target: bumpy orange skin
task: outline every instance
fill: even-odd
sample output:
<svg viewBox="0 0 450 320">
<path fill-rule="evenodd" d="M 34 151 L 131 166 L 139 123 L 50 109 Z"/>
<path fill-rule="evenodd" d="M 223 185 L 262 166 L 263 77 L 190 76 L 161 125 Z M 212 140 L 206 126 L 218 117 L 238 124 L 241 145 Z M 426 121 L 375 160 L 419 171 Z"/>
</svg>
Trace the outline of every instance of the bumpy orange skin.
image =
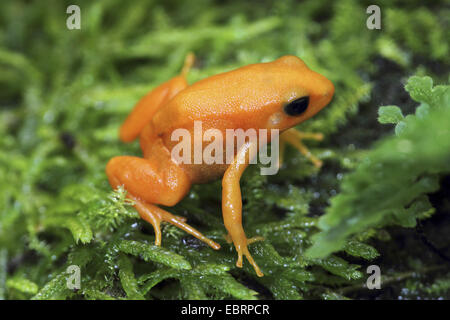
<svg viewBox="0 0 450 320">
<path fill-rule="evenodd" d="M 312 117 L 329 103 L 334 93 L 334 86 L 327 78 L 309 69 L 302 60 L 294 56 L 284 56 L 272 62 L 254 64 L 204 79 L 188 86 L 184 76 L 186 72 L 162 84 L 150 92 L 139 101 L 120 129 L 120 139 L 125 142 L 133 141 L 139 134 L 143 158 L 124 156 L 112 158 L 109 162 L 105 171 L 113 188 L 123 185 L 128 192 L 129 197 L 135 200 L 135 206 L 142 218 L 154 225 L 157 246 L 161 243 L 160 221 L 166 221 L 174 224 L 205 242 L 215 249 L 220 249 L 219 245 L 185 223 L 184 218 L 174 216 L 155 205 L 172 206 L 179 202 L 189 191 L 191 184 L 206 182 L 223 177 L 222 207 L 224 222 L 229 238 L 234 244 L 238 253 L 237 266 L 242 267 L 242 256 L 245 255 L 259 276 L 263 275 L 247 249 L 247 245 L 260 238 L 247 239 L 242 226 L 242 204 L 239 180 L 246 167 L 251 156 L 247 144 L 235 152 L 235 161 L 231 164 L 186 164 L 176 163 L 171 157 L 171 150 L 179 141 L 171 141 L 171 135 L 174 130 L 180 128 L 186 129 L 193 135 L 194 121 L 201 119 L 204 131 L 211 128 L 220 130 L 225 135 L 225 129 L 278 129 L 282 132 Z M 282 109 L 287 103 L 305 96 L 309 96 L 309 104 L 307 110 L 299 116 L 289 116 Z"/>
</svg>

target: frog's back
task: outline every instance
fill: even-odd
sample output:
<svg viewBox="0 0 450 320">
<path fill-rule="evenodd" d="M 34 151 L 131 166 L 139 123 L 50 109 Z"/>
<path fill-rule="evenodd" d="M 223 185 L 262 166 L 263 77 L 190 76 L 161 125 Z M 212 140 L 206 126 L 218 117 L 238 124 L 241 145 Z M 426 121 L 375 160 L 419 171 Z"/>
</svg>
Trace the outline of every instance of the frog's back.
<svg viewBox="0 0 450 320">
<path fill-rule="evenodd" d="M 207 78 L 199 81 L 184 89 L 156 113 L 152 120 L 154 127 L 159 135 L 169 132 L 176 128 L 191 128 L 193 122 L 199 120 L 211 122 L 218 121 L 232 123 L 234 127 L 245 128 L 250 117 L 254 128 L 260 114 L 263 122 L 264 105 L 273 100 L 267 97 L 275 97 L 280 94 L 277 86 L 281 85 L 281 80 L 289 76 L 289 72 L 279 67 L 276 60 L 275 62 L 254 64 Z"/>
</svg>

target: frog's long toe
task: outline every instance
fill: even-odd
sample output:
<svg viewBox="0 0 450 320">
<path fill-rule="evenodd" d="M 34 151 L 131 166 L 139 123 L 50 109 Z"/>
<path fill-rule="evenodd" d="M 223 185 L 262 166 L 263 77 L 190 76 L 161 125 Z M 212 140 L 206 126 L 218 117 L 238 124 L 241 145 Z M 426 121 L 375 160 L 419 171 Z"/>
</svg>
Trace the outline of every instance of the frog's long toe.
<svg viewBox="0 0 450 320">
<path fill-rule="evenodd" d="M 155 205 L 147 203 L 138 199 L 132 197 L 135 203 L 135 207 L 139 213 L 142 218 L 152 224 L 155 230 L 155 235 L 156 237 L 155 244 L 160 246 L 161 240 L 160 222 L 167 222 L 172 224 L 192 235 L 207 244 L 211 247 L 216 250 L 220 249 L 220 245 L 207 237 L 197 230 L 186 223 L 185 222 L 186 219 L 182 217 L 176 216 L 162 209 Z"/>
<path fill-rule="evenodd" d="M 319 141 L 323 140 L 324 137 L 322 133 L 312 133 L 300 132 L 293 128 L 287 130 L 281 134 L 280 139 L 280 143 L 283 147 L 284 151 L 284 145 L 287 143 L 291 145 L 296 149 L 309 160 L 312 162 L 315 167 L 320 168 L 323 164 L 323 162 L 309 151 L 309 149 L 303 144 L 302 139 L 309 139 Z M 282 156 L 280 156 L 280 160 L 279 162 L 281 166 L 282 160 Z"/>
<path fill-rule="evenodd" d="M 253 267 L 258 277 L 260 277 L 264 276 L 259 267 L 248 250 L 248 249 L 247 245 L 237 245 L 236 248 L 238 255 L 238 259 L 236 263 L 236 267 L 242 268 L 243 258 L 244 255 Z M 260 239 L 256 240 L 254 241 L 259 241 Z"/>
</svg>

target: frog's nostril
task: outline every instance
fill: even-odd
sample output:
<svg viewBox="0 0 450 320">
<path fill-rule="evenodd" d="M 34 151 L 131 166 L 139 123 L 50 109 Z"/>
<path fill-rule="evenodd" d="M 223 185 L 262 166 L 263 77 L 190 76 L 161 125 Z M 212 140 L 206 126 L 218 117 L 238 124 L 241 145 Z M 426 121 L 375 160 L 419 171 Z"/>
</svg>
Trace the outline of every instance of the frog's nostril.
<svg viewBox="0 0 450 320">
<path fill-rule="evenodd" d="M 320 97 L 320 104 L 323 104 L 321 105 L 326 106 L 331 100 L 334 94 L 334 86 L 331 84 L 329 84 L 323 91 L 319 97 Z"/>
<path fill-rule="evenodd" d="M 326 89 L 325 90 L 323 94 L 323 97 L 327 99 L 328 99 L 332 100 L 331 99 L 334 94 L 334 86 L 330 83 Z"/>
<path fill-rule="evenodd" d="M 322 98 L 324 101 L 328 101 L 325 103 L 328 103 L 331 99 L 333 95 L 333 92 L 331 91 L 325 91 L 324 95 L 323 93 L 323 98 Z"/>
</svg>

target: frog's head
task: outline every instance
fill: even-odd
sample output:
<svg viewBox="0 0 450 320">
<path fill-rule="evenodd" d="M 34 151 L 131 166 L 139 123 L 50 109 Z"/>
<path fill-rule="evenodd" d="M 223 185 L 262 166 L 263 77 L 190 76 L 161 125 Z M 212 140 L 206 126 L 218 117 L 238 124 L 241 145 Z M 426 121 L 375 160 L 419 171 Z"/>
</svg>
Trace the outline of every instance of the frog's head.
<svg viewBox="0 0 450 320">
<path fill-rule="evenodd" d="M 270 63 L 273 65 L 275 81 L 277 88 L 277 93 L 275 99 L 276 102 L 272 104 L 273 108 L 267 122 L 267 128 L 277 128 L 281 130 L 287 129 L 300 123 L 312 117 L 330 102 L 334 93 L 334 87 L 330 80 L 320 74 L 310 70 L 302 60 L 294 56 L 284 56 Z"/>
</svg>

